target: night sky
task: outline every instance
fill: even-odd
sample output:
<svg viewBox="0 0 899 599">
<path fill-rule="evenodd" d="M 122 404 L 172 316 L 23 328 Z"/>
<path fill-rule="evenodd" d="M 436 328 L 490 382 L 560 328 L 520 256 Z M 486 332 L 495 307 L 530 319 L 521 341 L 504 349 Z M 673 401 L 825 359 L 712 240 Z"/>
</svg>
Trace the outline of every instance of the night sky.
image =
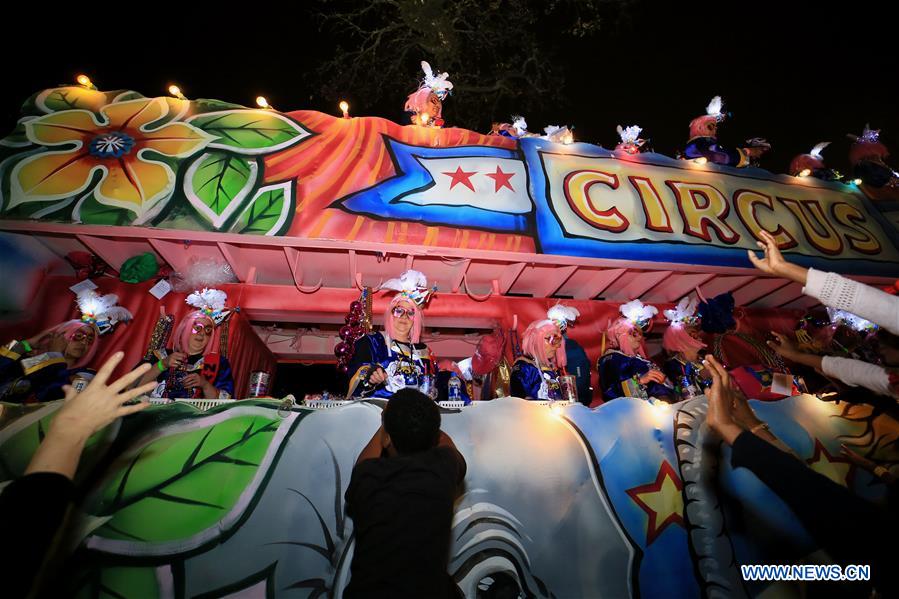
<svg viewBox="0 0 899 599">
<path fill-rule="evenodd" d="M 824 140 L 834 142 L 823 154 L 828 166 L 848 172 L 846 132 L 859 134 L 866 122 L 882 130 L 882 139 L 889 147 L 899 143 L 899 126 L 895 98 L 897 78 L 895 22 L 887 17 L 882 3 L 856 1 L 829 8 L 824 3 L 746 2 L 737 11 L 730 2 L 708 3 L 639 0 L 629 3 L 614 20 L 606 20 L 599 34 L 587 40 L 557 40 L 553 30 L 539 32 L 545 44 L 563 44 L 568 74 L 565 85 L 538 110 L 525 115 L 533 132 L 548 124 L 574 124 L 576 139 L 613 147 L 617 140 L 615 125 L 640 124 L 658 152 L 671 155 L 686 142 L 688 121 L 702 113 L 711 96 L 721 94 L 733 117 L 722 126 L 720 140 L 734 145 L 749 137 L 766 137 L 774 149 L 762 159 L 762 167 L 783 173 L 793 156 Z M 60 12 L 53 8 L 4 9 L 2 51 L 5 83 L 0 110 L 3 130 L 12 130 L 22 101 L 40 89 L 74 81 L 76 74 L 86 72 L 101 90 L 133 89 L 147 95 L 162 95 L 170 82 L 177 82 L 189 98 L 207 97 L 249 105 L 262 93 L 278 110 L 315 109 L 337 114 L 337 98 L 322 98 L 308 75 L 335 47 L 298 4 L 285 8 L 274 3 L 212 4 L 185 11 L 176 4 L 90 4 Z M 367 101 L 364 89 L 347 89 L 353 116 L 379 116 L 406 123 L 401 96 L 375 104 Z M 466 123 L 453 121 L 450 98 L 445 109 L 448 125 L 466 127 Z M 124 12 L 117 15 L 103 13 L 109 6 Z M 410 92 L 420 73 L 410 73 Z M 493 115 L 494 120 L 508 120 L 508 113 Z"/>
</svg>

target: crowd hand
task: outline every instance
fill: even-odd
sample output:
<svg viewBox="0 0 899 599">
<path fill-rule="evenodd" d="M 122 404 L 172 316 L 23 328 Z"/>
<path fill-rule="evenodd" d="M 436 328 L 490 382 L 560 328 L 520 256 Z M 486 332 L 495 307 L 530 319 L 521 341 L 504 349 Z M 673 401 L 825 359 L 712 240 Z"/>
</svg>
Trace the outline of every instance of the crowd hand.
<svg viewBox="0 0 899 599">
<path fill-rule="evenodd" d="M 65 403 L 52 422 L 48 436 L 56 432 L 76 436 L 84 440 L 97 431 L 119 418 L 139 411 L 147 407 L 150 403 L 141 403 L 129 406 L 123 404 L 152 390 L 156 385 L 155 381 L 132 389 L 125 388 L 143 375 L 152 365 L 146 363 L 108 384 L 113 371 L 123 358 L 123 352 L 117 352 L 104 363 L 85 389 L 78 393 L 71 386 L 65 385 Z"/>
<path fill-rule="evenodd" d="M 761 240 L 756 243 L 764 252 L 763 257 L 759 258 L 752 250 L 746 250 L 750 261 L 756 268 L 763 272 L 792 280 L 804 284 L 806 283 L 808 269 L 788 262 L 783 256 L 774 237 L 765 230 L 760 230 L 758 234 Z"/>
<path fill-rule="evenodd" d="M 665 380 L 665 374 L 657 369 L 651 369 L 638 379 L 641 385 L 646 385 L 651 382 L 662 384 Z"/>
<path fill-rule="evenodd" d="M 712 356 L 708 356 L 705 362 L 711 373 L 713 384 L 706 394 L 708 399 L 707 425 L 722 437 L 724 441 L 730 445 L 744 431 L 737 422 L 735 416 L 736 393 L 732 387 L 729 374 L 721 364 Z"/>
<path fill-rule="evenodd" d="M 183 365 L 184 362 L 187 357 L 186 353 L 178 351 L 175 351 L 170 354 L 169 353 L 163 361 L 165 368 L 177 368 Z"/>
<path fill-rule="evenodd" d="M 776 339 L 767 341 L 767 345 L 773 349 L 776 353 L 785 358 L 796 361 L 796 357 L 804 353 L 798 349 L 797 344 L 791 339 L 788 336 L 772 331 L 771 334 Z"/>
<path fill-rule="evenodd" d="M 183 385 L 187 388 L 200 388 L 205 390 L 208 385 L 212 385 L 207 380 L 198 373 L 191 373 L 186 375 L 183 379 Z"/>
<path fill-rule="evenodd" d="M 378 366 L 371 373 L 368 380 L 370 385 L 379 385 L 383 383 L 387 380 L 388 376 L 386 372 L 382 367 Z"/>
</svg>

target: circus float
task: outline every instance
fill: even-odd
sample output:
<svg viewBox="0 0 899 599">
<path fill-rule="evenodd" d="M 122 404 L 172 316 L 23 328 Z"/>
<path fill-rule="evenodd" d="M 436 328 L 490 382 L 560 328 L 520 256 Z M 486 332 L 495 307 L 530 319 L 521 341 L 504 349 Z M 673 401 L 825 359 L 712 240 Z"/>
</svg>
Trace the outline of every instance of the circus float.
<svg viewBox="0 0 899 599">
<path fill-rule="evenodd" d="M 218 350 L 230 360 L 238 396 L 250 386 L 250 372 L 275 372 L 278 361 L 332 361 L 351 302 L 367 303 L 353 326 L 376 325 L 389 300 L 378 288 L 407 269 L 421 271 L 438 290 L 427 308 L 428 347 L 443 359 L 470 358 L 480 337 L 495 330 L 510 338 L 561 300 L 579 312 L 578 324 L 567 331 L 595 364 L 603 345 L 602 327 L 618 316 L 618 306 L 635 298 L 669 310 L 686 296 L 730 293 L 741 310 L 739 331 L 788 330 L 818 302 L 802 294 L 801 285 L 761 274 L 746 261 L 761 229 L 773 233 L 791 261 L 884 287 L 899 277 L 899 205 L 890 195 L 890 178 L 846 183 L 824 177 L 776 175 L 753 166 L 741 148 L 733 167 L 700 157 L 673 159 L 642 148 L 639 127 L 621 128 L 622 143 L 615 151 L 574 141 L 567 127 L 529 135 L 523 118 L 488 135 L 442 125 L 439 92 L 409 98 L 414 124 L 403 126 L 380 118 L 246 107 L 214 100 L 156 97 L 79 85 L 42 90 L 26 102 L 16 130 L 0 141 L 0 259 L 5 282 L 0 298 L 5 339 L 75 316 L 72 287 L 89 280 L 99 293 L 114 294 L 135 316 L 102 342 L 97 359 L 122 349 L 127 365 L 139 362 L 167 320 L 186 316 L 185 294 L 198 276 L 226 291 L 232 312 L 215 330 Z M 781 500 L 751 475 L 730 469 L 728 453 L 705 427 L 705 397 L 668 405 L 625 397 L 592 408 L 504 398 L 443 409 L 443 426 L 469 462 L 465 493 L 455 509 L 449 569 L 466 596 L 478 596 L 501 574 L 513 578 L 526 596 L 698 597 L 714 594 L 754 597 L 782 590 L 779 583 L 742 581 L 739 564 L 802 562 L 818 549 Z M 384 399 L 357 400 L 324 410 L 276 399 L 226 401 L 165 403 L 116 423 L 91 438 L 78 474 L 83 496 L 71 525 L 66 587 L 77 597 L 341 596 L 353 551 L 353 528 L 344 511 L 343 496 L 355 458 L 380 419 Z M 752 404 L 774 433 L 812 468 L 869 500 L 883 501 L 885 487 L 839 454 L 842 443 L 882 463 L 896 464 L 898 422 L 879 409 L 801 395 Z M 20 476 L 60 403 L 4 405 L 0 418 L 0 453 L 3 482 Z M 881 152 L 858 152 L 859 174 L 884 170 Z M 736 342 L 727 351 L 764 362 L 752 344 Z M 444 76 L 431 73 L 437 92 L 448 90 Z M 135 258 L 149 255 L 156 268 L 140 269 Z M 706 135 L 697 152 L 718 142 Z M 857 143 L 877 143 L 868 130 Z M 515 343 L 504 345 L 511 364 Z"/>
</svg>

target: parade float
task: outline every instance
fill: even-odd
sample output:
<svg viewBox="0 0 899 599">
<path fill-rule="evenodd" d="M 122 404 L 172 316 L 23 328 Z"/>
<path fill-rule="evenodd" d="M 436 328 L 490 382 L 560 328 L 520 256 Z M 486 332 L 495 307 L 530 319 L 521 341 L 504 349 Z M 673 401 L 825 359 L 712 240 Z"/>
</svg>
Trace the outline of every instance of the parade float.
<svg viewBox="0 0 899 599">
<path fill-rule="evenodd" d="M 462 359 L 473 352 L 472 334 L 516 330 L 561 300 L 580 311 L 579 324 L 568 332 L 596 363 L 604 327 L 631 298 L 666 307 L 689 295 L 731 293 L 752 330 L 787 329 L 817 303 L 796 284 L 751 270 L 746 254 L 762 229 L 775 235 L 790 260 L 883 287 L 899 277 L 899 203 L 861 184 L 785 175 L 625 149 L 608 150 L 563 136 L 486 135 L 422 120 L 406 127 L 381 118 L 253 108 L 212 100 L 144 96 L 132 91 L 103 92 L 83 84 L 44 90 L 26 101 L 17 128 L 0 142 L 0 233 L 5 339 L 74 315 L 72 286 L 87 278 L 135 315 L 103 342 L 97 360 L 123 349 L 128 364 L 140 360 L 161 317 L 185 314 L 184 292 L 150 293 L 164 279 L 206 268 L 227 270 L 232 280 L 220 281 L 234 310 L 219 344 L 235 369 L 238 390 L 247 388 L 247 375 L 288 359 L 333 360 L 337 334 L 312 334 L 342 325 L 349 303 L 407 268 L 423 271 L 439 290 L 427 309 L 430 347 L 443 358 Z M 488 588 L 501 574 L 514 579 L 527 596 L 754 597 L 779 590 L 773 583 L 744 583 L 738 565 L 806 561 L 818 550 L 787 507 L 750 473 L 730 470 L 728 454 L 704 426 L 704 397 L 673 405 L 623 398 L 592 409 L 576 404 L 560 408 L 509 398 L 443 411 L 443 425 L 467 460 L 469 472 L 453 523 L 449 570 L 468 597 Z M 83 496 L 70 529 L 65 587 L 77 597 L 302 597 L 339 596 L 347 581 L 353 546 L 352 522 L 344 514 L 343 497 L 355 457 L 379 422 L 381 399 L 320 410 L 268 400 L 245 400 L 203 410 L 186 403 L 156 405 L 92 437 L 78 473 Z M 870 406 L 831 403 L 806 394 L 754 406 L 773 431 L 815 470 L 869 499 L 882 502 L 885 487 L 839 454 L 841 442 L 884 464 L 899 462 L 896 419 Z M 4 406 L 0 422 L 0 465 L 4 482 L 20 476 L 60 403 Z M 289 346 L 274 344 L 265 333 L 271 323 L 312 325 Z M 161 268 L 147 279 L 126 283 L 134 258 L 149 253 Z M 376 323 L 388 300 L 375 291 L 371 312 Z"/>
</svg>

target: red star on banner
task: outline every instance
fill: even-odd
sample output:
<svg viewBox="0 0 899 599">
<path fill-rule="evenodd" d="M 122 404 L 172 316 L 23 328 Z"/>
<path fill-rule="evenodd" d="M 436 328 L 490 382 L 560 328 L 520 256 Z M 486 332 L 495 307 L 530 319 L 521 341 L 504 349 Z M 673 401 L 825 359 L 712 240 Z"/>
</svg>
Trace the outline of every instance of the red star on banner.
<svg viewBox="0 0 899 599">
<path fill-rule="evenodd" d="M 502 171 L 498 165 L 496 168 L 496 172 L 491 174 L 489 172 L 486 176 L 493 179 L 495 183 L 495 193 L 499 191 L 502 187 L 506 187 L 512 191 L 515 191 L 511 185 L 510 180 L 516 173 L 506 173 Z"/>
<path fill-rule="evenodd" d="M 442 174 L 446 175 L 452 178 L 452 181 L 450 185 L 450 191 L 458 182 L 468 187 L 471 191 L 475 191 L 475 190 L 470 180 L 471 176 L 477 173 L 476 171 L 470 172 L 466 172 L 461 169 L 460 165 L 455 172 L 443 172 Z"/>
<path fill-rule="evenodd" d="M 847 458 L 840 456 L 835 456 L 829 453 L 820 440 L 816 438 L 812 457 L 806 460 L 807 463 L 811 469 L 820 474 L 845 487 L 849 487 L 854 473 L 854 464 Z"/>
<path fill-rule="evenodd" d="M 666 527 L 672 524 L 678 524 L 685 528 L 683 517 L 683 498 L 681 493 L 683 485 L 674 469 L 667 460 L 663 460 L 660 466 L 655 482 L 625 490 L 631 498 L 648 516 L 646 546 L 650 546 Z"/>
</svg>

